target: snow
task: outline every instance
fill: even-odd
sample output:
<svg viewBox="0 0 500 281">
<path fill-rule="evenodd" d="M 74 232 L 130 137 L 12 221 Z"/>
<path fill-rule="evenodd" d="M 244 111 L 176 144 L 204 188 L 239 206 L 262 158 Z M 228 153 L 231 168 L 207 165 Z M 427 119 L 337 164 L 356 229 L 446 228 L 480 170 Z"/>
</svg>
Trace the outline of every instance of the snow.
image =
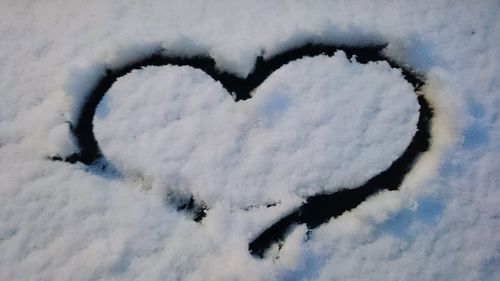
<svg viewBox="0 0 500 281">
<path fill-rule="evenodd" d="M 499 115 L 500 7 L 497 1 L 328 1 L 300 2 L 252 1 L 65 1 L 25 1 L 0 2 L 0 204 L 0 280 L 381 280 L 499 280 L 500 251 L 499 192 L 500 124 Z M 332 191 L 346 185 L 351 187 L 388 166 L 405 147 L 415 130 L 416 99 L 399 72 L 382 63 L 364 65 L 348 62 L 340 52 L 331 58 L 319 57 L 292 62 L 270 76 L 247 101 L 235 103 L 222 86 L 199 71 L 183 67 L 146 68 L 123 77 L 112 88 L 96 119 L 96 133 L 105 153 L 126 177 L 108 177 L 83 165 L 49 161 L 47 156 L 71 154 L 76 149 L 67 121 L 73 121 L 84 98 L 106 66 L 116 66 L 160 48 L 179 54 L 210 54 L 220 68 L 244 76 L 251 71 L 256 56 L 268 56 L 307 41 L 343 44 L 390 43 L 383 53 L 421 72 L 428 80 L 422 91 L 437 111 L 432 130 L 432 146 L 406 178 L 400 191 L 381 193 L 307 235 L 304 226 L 296 227 L 281 247 L 262 260 L 249 255 L 248 242 L 320 186 L 311 183 L 335 181 L 321 187 Z M 164 200 L 170 191 L 191 192 L 211 205 L 205 219 L 198 224 Z M 300 135 L 286 136 L 299 128 L 309 136 L 330 135 L 344 125 L 346 134 L 329 138 L 317 137 L 317 143 L 300 142 Z M 266 158 L 250 152 L 269 149 L 284 141 L 296 145 L 295 149 L 281 145 Z M 224 165 L 196 174 L 198 167 L 233 162 L 237 164 L 230 174 Z M 226 145 L 238 132 L 247 134 L 243 145 Z M 307 180 L 299 173 L 328 170 L 339 163 L 344 164 L 331 174 L 311 173 Z M 171 153 L 192 154 L 193 159 L 170 159 Z M 181 171 L 171 168 L 184 160 L 188 165 Z M 178 127 L 165 122 L 179 114 Z M 337 116 L 329 109 L 344 102 Z M 276 207 L 266 208 L 267 201 L 281 201 Z M 188 146 L 211 151 L 210 157 Z M 340 158 L 325 157 L 324 148 Z M 293 151 L 297 161 L 284 160 Z M 311 124 L 324 121 L 324 130 Z M 349 144 L 337 147 L 345 136 Z M 343 165 L 352 159 L 352 169 Z M 381 99 L 378 110 L 373 99 Z M 271 158 L 281 165 L 269 165 Z M 129 107 L 138 113 L 132 118 Z M 135 129 L 139 138 L 130 138 Z M 247 204 L 258 204 L 246 211 Z M 170 144 L 179 149 L 167 150 Z"/>
<path fill-rule="evenodd" d="M 112 87 L 99 107 L 94 122 L 96 137 L 106 157 L 121 171 L 140 171 L 153 182 L 153 188 L 164 188 L 168 192 L 193 194 L 209 206 L 225 200 L 233 207 L 245 208 L 249 206 L 291 201 L 296 204 L 300 196 L 309 196 L 323 191 L 332 192 L 342 188 L 356 187 L 387 168 L 407 147 L 415 133 L 418 116 L 418 104 L 412 86 L 403 79 L 399 70 L 392 69 L 386 62 L 365 65 L 349 61 L 341 51 L 333 57 L 321 56 L 293 61 L 275 72 L 259 87 L 255 90 L 251 99 L 235 103 L 232 97 L 217 83 L 201 71 L 178 66 L 152 67 L 135 71 L 119 79 Z"/>
</svg>

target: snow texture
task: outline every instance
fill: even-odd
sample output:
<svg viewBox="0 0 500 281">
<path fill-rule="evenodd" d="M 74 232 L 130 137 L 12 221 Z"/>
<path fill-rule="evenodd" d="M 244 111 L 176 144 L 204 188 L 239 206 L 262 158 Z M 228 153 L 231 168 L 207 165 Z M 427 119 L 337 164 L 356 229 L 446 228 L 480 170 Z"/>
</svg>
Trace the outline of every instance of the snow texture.
<svg viewBox="0 0 500 281">
<path fill-rule="evenodd" d="M 98 108 L 94 124 L 96 137 L 107 158 L 124 174 L 141 172 L 153 182 L 153 188 L 162 188 L 168 192 L 193 194 L 211 206 L 220 201 L 239 208 L 276 202 L 297 201 L 297 196 L 309 196 L 317 193 L 358 186 L 385 169 L 405 150 L 415 132 L 418 115 L 418 105 L 412 86 L 403 79 L 399 70 L 394 70 L 386 63 L 372 63 L 365 65 L 349 61 L 342 52 L 333 57 L 319 56 L 291 62 L 274 73 L 255 91 L 251 99 L 235 103 L 233 97 L 202 71 L 178 66 L 152 67 L 135 71 L 119 79 L 109 91 Z"/>
<path fill-rule="evenodd" d="M 64 1 L 5 0 L 0 2 L 0 248 L 0 280 L 500 280 L 500 165 L 500 144 L 500 81 L 499 74 L 500 8 L 498 1 L 362 1 L 154 1 L 80 0 Z M 422 91 L 436 109 L 431 150 L 420 159 L 397 192 L 385 192 L 371 198 L 357 208 L 325 224 L 307 236 L 305 226 L 296 227 L 278 252 L 277 248 L 265 259 L 256 259 L 248 253 L 248 242 L 317 188 L 334 190 L 343 185 L 351 186 L 388 166 L 408 141 L 414 127 L 416 103 L 401 75 L 381 63 L 362 65 L 348 62 L 340 53 L 331 58 L 314 58 L 294 62 L 273 73 L 248 101 L 235 103 L 221 86 L 196 69 L 168 67 L 135 71 L 115 83 L 95 120 L 104 153 L 125 173 L 125 177 L 106 176 L 82 164 L 48 161 L 48 155 L 68 155 L 77 150 L 68 125 L 77 115 L 82 102 L 107 65 L 117 66 L 162 47 L 172 53 L 212 55 L 220 68 L 244 76 L 250 72 L 258 55 L 268 56 L 308 41 L 355 45 L 388 42 L 385 54 L 419 71 L 428 79 Z M 165 200 L 171 190 L 193 192 L 211 204 L 203 223 L 196 223 Z M 220 166 L 194 173 L 208 161 L 191 147 L 205 148 L 208 143 L 199 143 L 189 135 L 221 144 L 211 147 L 212 161 L 236 160 L 237 169 L 226 175 L 227 167 Z M 299 155 L 302 151 L 278 146 L 272 155 L 281 165 L 272 165 L 247 149 L 270 149 L 282 140 L 299 146 L 320 158 Z M 353 171 L 344 166 L 334 172 L 345 181 L 322 185 L 313 183 L 334 179 L 334 174 L 310 173 L 307 180 L 290 172 L 306 173 L 305 167 L 318 171 L 352 158 Z M 301 129 L 312 135 L 328 134 L 343 124 L 349 134 L 315 139 L 319 143 L 300 142 L 300 135 L 285 139 L 284 134 Z M 167 167 L 185 160 L 169 160 L 169 153 L 187 153 L 201 158 L 180 170 Z M 372 120 L 349 111 L 357 109 L 367 114 L 378 107 L 368 100 L 377 97 L 381 104 Z M 262 205 L 242 210 L 246 203 L 261 204 L 280 199 L 281 204 L 268 208 Z M 350 115 L 348 119 L 333 115 L 330 107 L 345 102 L 339 113 Z M 118 133 L 129 138 L 135 129 L 139 138 L 119 145 Z M 321 146 L 342 158 L 328 158 L 315 145 Z M 174 119 L 179 114 L 179 128 L 161 121 Z M 279 159 L 292 150 L 298 161 Z M 344 136 L 355 143 L 335 148 Z M 306 122 L 325 121 L 324 131 Z M 212 133 L 237 127 L 239 131 L 218 135 Z M 137 115 L 131 116 L 127 108 L 137 106 Z M 275 178 L 283 171 L 288 173 L 281 182 Z M 180 135 L 168 142 L 172 129 Z M 239 144 L 236 133 L 247 133 Z M 247 186 L 258 186 L 256 190 L 240 191 Z M 199 187 L 201 182 L 223 184 Z M 393 123 L 394 127 L 382 121 L 384 115 Z M 209 118 L 203 118 L 197 109 L 205 111 Z M 365 141 L 367 147 L 353 153 Z M 386 154 L 370 149 L 388 149 Z M 312 73 L 322 73 L 325 77 L 313 77 Z M 244 185 L 230 185 L 243 179 Z M 300 93 L 305 87 L 311 96 Z M 149 134 L 158 134 L 144 143 Z M 346 91 L 330 91 L 333 86 Z M 368 101 L 355 98 L 366 95 Z M 356 80 L 349 73 L 360 74 Z M 353 83 L 358 79 L 370 83 Z M 113 119 L 124 113 L 124 119 Z"/>
</svg>

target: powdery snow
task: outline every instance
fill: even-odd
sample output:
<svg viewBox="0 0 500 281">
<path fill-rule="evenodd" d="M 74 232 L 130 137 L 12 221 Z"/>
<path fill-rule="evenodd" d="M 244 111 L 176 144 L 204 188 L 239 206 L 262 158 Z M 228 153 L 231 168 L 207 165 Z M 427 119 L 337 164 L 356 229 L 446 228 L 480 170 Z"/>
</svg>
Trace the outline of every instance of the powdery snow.
<svg viewBox="0 0 500 281">
<path fill-rule="evenodd" d="M 6 0 L 0 2 L 0 248 L 0 280 L 499 280 L 500 256 L 499 198 L 500 174 L 499 66 L 500 18 L 498 1 L 306 1 L 302 2 L 252 1 L 122 1 L 114 0 L 60 1 Z M 250 72 L 258 55 L 268 56 L 308 41 L 342 44 L 389 43 L 384 53 L 421 72 L 428 82 L 423 91 L 436 109 L 431 151 L 421 158 L 398 192 L 385 192 L 362 203 L 359 207 L 323 225 L 307 237 L 304 225 L 291 232 L 280 251 L 274 249 L 266 259 L 256 259 L 248 253 L 248 242 L 317 188 L 335 189 L 343 185 L 352 185 L 387 166 L 405 146 L 414 130 L 416 104 L 407 84 L 384 64 L 359 65 L 347 62 L 343 55 L 295 61 L 276 72 L 255 92 L 255 98 L 235 104 L 221 86 L 199 71 L 186 68 L 148 68 L 123 77 L 109 93 L 107 111 L 103 103 L 95 126 L 114 124 L 109 130 L 97 129 L 105 153 L 126 176 L 113 177 L 79 164 L 48 161 L 47 156 L 70 154 L 75 148 L 67 121 L 73 121 L 83 99 L 107 65 L 117 65 L 162 47 L 174 53 L 189 54 L 206 53 L 215 58 L 218 67 L 243 76 Z M 227 166 L 196 174 L 197 167 L 206 166 L 203 157 L 180 170 L 169 168 L 169 153 L 204 155 L 188 147 L 206 147 L 188 135 L 222 143 L 211 148 L 215 161 L 233 160 L 241 166 L 223 179 Z M 203 223 L 196 223 L 165 200 L 170 189 L 191 192 L 212 205 Z M 287 165 L 271 165 L 252 153 L 242 163 L 235 157 L 247 151 L 269 149 L 284 140 L 310 151 L 317 159 L 280 145 L 275 150 L 276 161 Z M 313 181 L 330 181 L 334 174 L 307 173 L 300 159 L 311 161 L 316 172 L 351 158 L 356 171 L 334 170 L 344 181 L 322 186 Z M 328 135 L 343 124 L 350 135 L 316 138 L 317 144 L 283 136 L 299 127 L 310 135 Z M 212 133 L 237 125 L 247 136 L 228 145 L 221 136 Z M 122 124 L 128 127 L 123 136 L 130 137 L 136 129 L 140 139 L 156 133 L 148 145 L 138 139 L 120 145 L 114 142 Z M 271 208 L 259 206 L 245 210 L 241 206 L 278 199 L 283 203 Z M 377 97 L 381 104 L 372 120 L 362 114 L 347 114 L 353 109 L 368 114 L 378 107 L 369 100 Z M 235 185 L 236 190 L 218 194 L 215 185 L 200 187 L 200 181 L 220 183 L 221 191 Z M 349 115 L 350 119 L 336 117 L 330 107 L 345 103 L 339 114 Z M 244 186 L 230 184 L 239 181 L 263 189 L 240 192 Z M 341 157 L 333 159 L 318 150 L 320 145 Z M 160 121 L 172 119 L 179 113 L 179 128 Z M 175 142 L 167 143 L 170 129 L 180 133 Z M 385 153 L 367 149 L 355 150 L 363 145 L 389 150 Z M 297 162 L 280 159 L 292 150 Z M 355 143 L 334 148 L 344 137 Z M 134 119 L 126 109 L 136 105 L 138 113 Z M 290 171 L 297 171 L 311 178 L 294 178 Z M 281 171 L 290 172 L 283 181 L 275 180 Z M 368 83 L 353 83 L 352 72 Z M 322 130 L 306 122 L 325 122 Z M 345 91 L 321 91 L 334 85 Z M 312 77 L 311 73 L 325 73 L 325 79 Z M 210 118 L 203 118 L 198 107 L 208 113 Z M 163 107 L 160 101 L 176 101 Z M 234 115 L 234 120 L 215 121 Z M 366 95 L 367 100 L 348 97 Z M 112 119 L 125 113 L 124 120 Z M 300 94 L 307 87 L 310 96 Z M 171 144 L 180 150 L 167 150 Z M 154 130 L 155 123 L 164 129 Z"/>
<path fill-rule="evenodd" d="M 231 205 L 241 208 L 273 202 L 287 201 L 291 198 L 358 186 L 385 169 L 405 150 L 415 132 L 418 115 L 418 105 L 412 86 L 403 79 L 399 70 L 394 70 L 386 63 L 371 63 L 367 65 L 349 62 L 342 52 L 333 57 L 319 56 L 291 62 L 274 73 L 254 92 L 252 99 L 236 102 L 221 86 L 200 70 L 174 66 L 154 67 L 138 70 L 120 78 L 109 91 L 97 111 L 95 122 L 95 134 L 106 157 L 123 173 L 141 173 L 153 182 L 153 188 L 162 188 L 169 192 L 193 194 L 210 205 L 226 201 Z"/>
</svg>

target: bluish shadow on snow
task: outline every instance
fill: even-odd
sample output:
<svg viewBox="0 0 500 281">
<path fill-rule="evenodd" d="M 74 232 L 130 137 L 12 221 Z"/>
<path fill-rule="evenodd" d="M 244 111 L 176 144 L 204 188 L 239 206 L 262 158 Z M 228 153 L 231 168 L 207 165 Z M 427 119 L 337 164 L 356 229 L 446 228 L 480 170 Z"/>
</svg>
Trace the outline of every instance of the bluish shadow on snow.
<svg viewBox="0 0 500 281">
<path fill-rule="evenodd" d="M 117 258 L 109 270 L 109 271 L 115 275 L 121 274 L 122 273 L 126 273 L 130 266 L 131 262 L 132 255 L 131 254 L 131 250 L 127 246 Z"/>
<path fill-rule="evenodd" d="M 426 72 L 434 65 L 439 61 L 435 54 L 431 51 L 432 49 L 427 42 L 421 40 L 418 36 L 414 36 L 407 41 L 407 47 L 409 50 L 408 56 L 409 58 L 409 63 L 414 69 Z"/>
<path fill-rule="evenodd" d="M 500 248 L 497 247 L 497 256 L 494 257 L 490 259 L 484 263 L 481 269 L 481 277 L 477 280 L 500 280 Z"/>
<path fill-rule="evenodd" d="M 485 113 L 485 109 L 484 105 L 483 105 L 473 98 L 472 97 L 468 97 L 466 102 L 467 104 L 468 111 L 472 116 L 476 118 L 480 118 L 484 117 Z"/>
<path fill-rule="evenodd" d="M 286 272 L 279 276 L 278 280 L 288 281 L 303 280 L 316 280 L 318 275 L 319 269 L 323 267 L 325 262 L 325 259 L 313 253 L 305 253 L 301 258 L 302 260 L 300 266 L 297 268 Z"/>
<path fill-rule="evenodd" d="M 438 57 L 437 54 L 432 51 L 434 49 L 428 42 L 421 39 L 419 35 L 414 35 L 409 37 L 404 43 L 391 43 L 388 49 L 390 50 L 391 56 L 404 63 L 412 66 L 412 69 L 422 73 L 427 73 L 433 66 L 438 65 L 443 65 L 443 60 Z"/>
<path fill-rule="evenodd" d="M 411 227 L 417 223 L 430 226 L 436 223 L 438 218 L 442 212 L 444 207 L 443 203 L 440 199 L 431 197 L 425 197 L 419 200 L 417 209 L 413 210 L 406 208 L 401 210 L 397 213 L 393 214 L 387 221 L 377 227 L 375 231 L 375 236 L 379 236 L 384 234 L 388 234 L 399 238 L 406 239 L 410 238 L 422 230 L 421 228 L 415 232 L 415 228 Z"/>
<path fill-rule="evenodd" d="M 467 149 L 471 149 L 476 148 L 485 144 L 487 144 L 489 139 L 488 130 L 482 123 L 478 121 L 474 121 L 465 131 L 464 134 L 463 147 Z"/>
<path fill-rule="evenodd" d="M 104 96 L 100 101 L 96 109 L 96 111 L 95 116 L 102 119 L 107 117 L 109 113 L 110 112 L 108 99 L 109 99 L 107 95 L 104 95 Z"/>
<path fill-rule="evenodd" d="M 443 157 L 441 166 L 439 167 L 439 171 L 438 173 L 445 178 L 449 178 L 458 176 L 462 173 L 463 173 L 465 168 L 463 164 L 458 162 L 454 161 L 454 155 L 444 155 Z"/>
<path fill-rule="evenodd" d="M 93 162 L 93 163 L 85 168 L 86 171 L 104 178 L 112 180 L 118 179 L 122 179 L 124 176 L 112 163 L 103 157 L 101 157 Z"/>
<path fill-rule="evenodd" d="M 291 101 L 290 97 L 286 96 L 281 90 L 279 90 L 264 98 L 267 100 L 264 102 L 260 111 L 261 116 L 265 121 L 268 125 L 272 126 L 275 122 L 281 118 L 281 117 L 287 110 L 290 107 Z M 287 91 L 284 88 L 283 91 Z"/>
<path fill-rule="evenodd" d="M 17 234 L 18 230 L 18 229 L 13 228 L 4 226 L 0 226 L 0 242 L 6 241 L 7 240 L 13 237 Z"/>
<path fill-rule="evenodd" d="M 430 197 L 426 197 L 421 200 L 417 209 L 414 214 L 415 214 L 415 218 L 427 224 L 434 224 L 437 220 L 439 216 L 442 212 L 444 207 L 443 203 L 441 199 Z"/>
<path fill-rule="evenodd" d="M 463 147 L 467 149 L 473 149 L 488 143 L 489 139 L 488 128 L 484 124 L 483 118 L 485 114 L 484 106 L 471 97 L 469 97 L 466 102 L 467 102 L 468 112 L 473 118 L 473 120 L 469 126 L 465 129 L 464 134 Z"/>
</svg>

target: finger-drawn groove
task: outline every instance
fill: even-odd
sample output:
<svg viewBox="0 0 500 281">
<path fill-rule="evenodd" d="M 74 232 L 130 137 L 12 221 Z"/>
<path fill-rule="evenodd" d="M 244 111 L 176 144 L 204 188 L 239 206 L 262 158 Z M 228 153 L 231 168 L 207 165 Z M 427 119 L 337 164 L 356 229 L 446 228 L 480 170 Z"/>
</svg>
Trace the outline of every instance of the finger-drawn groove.
<svg viewBox="0 0 500 281">
<path fill-rule="evenodd" d="M 262 83 L 273 72 L 289 62 L 305 57 L 311 57 L 323 54 L 331 56 L 337 51 L 342 50 L 350 60 L 354 55 L 357 62 L 364 64 L 370 62 L 385 61 L 393 68 L 401 69 L 403 77 L 412 85 L 416 94 L 424 83 L 421 77 L 409 69 L 400 65 L 380 52 L 387 44 L 360 46 L 354 47 L 350 46 L 317 44 L 308 43 L 285 51 L 267 58 L 261 56 L 257 58 L 252 72 L 245 78 L 240 77 L 217 69 L 215 60 L 207 55 L 200 55 L 192 57 L 166 55 L 164 50 L 159 50 L 148 56 L 129 63 L 119 68 L 108 68 L 90 92 L 81 109 L 75 124 L 71 124 L 72 131 L 76 138 L 80 149 L 78 153 L 63 159 L 54 156 L 52 160 L 63 160 L 73 163 L 77 161 L 89 165 L 104 158 L 93 132 L 93 120 L 97 106 L 103 97 L 117 79 L 129 73 L 133 70 L 149 66 L 162 66 L 167 65 L 190 66 L 201 70 L 224 86 L 235 97 L 235 101 L 247 99 L 251 97 L 250 93 Z M 308 229 L 313 229 L 333 218 L 356 207 L 369 197 L 383 190 L 397 190 L 405 176 L 409 172 L 420 155 L 429 149 L 430 141 L 430 125 L 433 114 L 431 107 L 423 95 L 418 95 L 418 102 L 420 106 L 420 113 L 417 125 L 417 130 L 411 142 L 402 155 L 392 163 L 390 167 L 369 180 L 359 187 L 351 189 L 345 189 L 329 194 L 319 194 L 308 197 L 302 205 L 266 229 L 249 244 L 249 252 L 256 257 L 263 257 L 266 250 L 274 243 L 282 240 L 294 225 L 301 224 L 306 224 Z M 193 208 L 198 210 L 195 218 L 198 222 L 205 214 L 204 210 L 194 206 L 200 206 L 191 199 L 188 204 L 178 209 L 186 209 Z"/>
</svg>

